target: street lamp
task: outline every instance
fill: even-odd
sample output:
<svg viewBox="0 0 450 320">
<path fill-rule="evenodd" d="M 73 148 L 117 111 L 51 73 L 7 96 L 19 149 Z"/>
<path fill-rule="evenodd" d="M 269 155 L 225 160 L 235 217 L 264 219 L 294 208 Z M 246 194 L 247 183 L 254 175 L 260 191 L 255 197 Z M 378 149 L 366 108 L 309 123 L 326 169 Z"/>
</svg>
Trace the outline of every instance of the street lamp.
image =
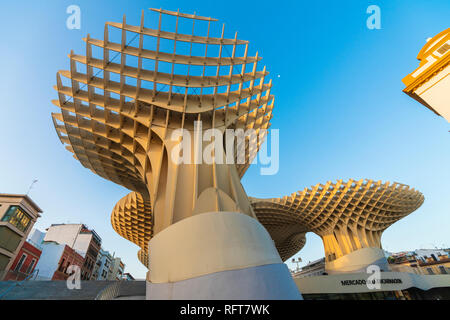
<svg viewBox="0 0 450 320">
<path fill-rule="evenodd" d="M 302 260 L 299 256 L 297 259 L 297 260 L 294 258 L 292 258 L 292 263 L 295 263 L 297 266 L 295 272 L 298 272 L 300 270 L 299 265 L 300 262 L 302 262 Z"/>
</svg>

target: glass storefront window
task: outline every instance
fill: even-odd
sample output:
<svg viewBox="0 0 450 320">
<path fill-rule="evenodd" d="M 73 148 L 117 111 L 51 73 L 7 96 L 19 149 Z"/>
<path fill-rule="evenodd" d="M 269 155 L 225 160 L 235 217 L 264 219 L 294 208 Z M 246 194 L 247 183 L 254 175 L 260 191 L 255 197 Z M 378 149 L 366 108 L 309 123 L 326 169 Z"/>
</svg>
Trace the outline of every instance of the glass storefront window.
<svg viewBox="0 0 450 320">
<path fill-rule="evenodd" d="M 31 222 L 31 219 L 20 207 L 16 206 L 10 206 L 6 213 L 5 214 L 2 219 L 2 221 L 7 222 L 8 222 L 14 226 L 18 229 L 23 232 L 27 232 L 26 231 Z"/>
<path fill-rule="evenodd" d="M 396 300 L 401 298 L 396 297 L 396 292 L 392 291 L 380 291 L 378 292 L 374 292 L 352 293 L 331 293 L 325 294 L 327 293 L 321 294 L 303 294 L 303 298 L 306 300 Z"/>
</svg>

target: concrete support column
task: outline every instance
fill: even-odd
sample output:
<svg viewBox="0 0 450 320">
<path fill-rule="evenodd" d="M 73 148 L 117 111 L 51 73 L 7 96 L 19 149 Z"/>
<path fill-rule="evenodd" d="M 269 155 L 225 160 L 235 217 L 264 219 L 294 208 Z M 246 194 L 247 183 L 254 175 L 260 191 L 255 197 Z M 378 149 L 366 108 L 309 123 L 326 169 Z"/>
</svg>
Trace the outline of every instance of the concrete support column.
<svg viewBox="0 0 450 320">
<path fill-rule="evenodd" d="M 149 272 L 147 278 L 147 299 L 292 299 L 298 299 L 302 298 L 291 276 L 287 266 L 283 264 L 270 236 L 264 227 L 255 219 L 247 215 L 235 212 L 210 212 L 196 215 L 182 220 L 161 231 L 149 243 Z"/>
<path fill-rule="evenodd" d="M 377 265 L 383 271 L 391 271 L 389 266 L 383 250 L 379 248 L 363 248 L 352 252 L 332 261 L 326 261 L 325 269 L 328 274 L 349 273 L 366 272 L 367 267 L 371 265 Z"/>
</svg>

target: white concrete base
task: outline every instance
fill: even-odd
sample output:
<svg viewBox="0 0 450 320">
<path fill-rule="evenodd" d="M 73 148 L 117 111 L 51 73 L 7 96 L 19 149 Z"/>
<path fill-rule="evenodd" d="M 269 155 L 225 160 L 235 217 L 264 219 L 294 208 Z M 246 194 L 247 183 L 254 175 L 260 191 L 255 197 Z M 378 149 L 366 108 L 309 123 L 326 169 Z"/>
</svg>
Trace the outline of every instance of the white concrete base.
<svg viewBox="0 0 450 320">
<path fill-rule="evenodd" d="M 382 249 L 378 248 L 363 248 L 350 253 L 331 262 L 326 261 L 325 267 L 325 271 L 329 274 L 347 273 L 351 273 L 366 272 L 367 267 L 370 265 L 375 265 L 379 266 L 382 271 L 390 271 L 389 265 Z"/>
<path fill-rule="evenodd" d="M 156 235 L 149 243 L 149 268 L 147 287 L 147 299 L 302 299 L 286 266 L 282 262 L 270 236 L 263 226 L 255 219 L 241 213 L 231 212 L 213 212 L 199 214 L 176 223 Z"/>
<path fill-rule="evenodd" d="M 147 288 L 146 299 L 149 300 L 299 300 L 303 298 L 293 280 L 287 267 L 284 263 L 280 263 L 242 269 L 220 272 L 172 283 L 163 283 L 155 284 L 147 281 Z"/>
</svg>

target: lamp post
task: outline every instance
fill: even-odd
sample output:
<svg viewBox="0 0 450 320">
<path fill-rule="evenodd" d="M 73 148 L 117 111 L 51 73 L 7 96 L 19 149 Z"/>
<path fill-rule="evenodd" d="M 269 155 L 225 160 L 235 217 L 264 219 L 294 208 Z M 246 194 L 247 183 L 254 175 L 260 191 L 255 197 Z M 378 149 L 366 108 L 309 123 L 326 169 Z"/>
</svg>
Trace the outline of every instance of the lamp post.
<svg viewBox="0 0 450 320">
<path fill-rule="evenodd" d="M 38 181 L 37 179 L 34 179 L 31 184 L 26 194 L 28 196 L 31 190 L 35 183 L 39 182 Z"/>
<path fill-rule="evenodd" d="M 299 256 L 297 259 L 293 258 L 292 259 L 292 263 L 295 263 L 297 266 L 295 270 L 295 272 L 298 272 L 300 270 L 299 265 L 300 262 L 302 262 L 302 260 Z"/>
</svg>

